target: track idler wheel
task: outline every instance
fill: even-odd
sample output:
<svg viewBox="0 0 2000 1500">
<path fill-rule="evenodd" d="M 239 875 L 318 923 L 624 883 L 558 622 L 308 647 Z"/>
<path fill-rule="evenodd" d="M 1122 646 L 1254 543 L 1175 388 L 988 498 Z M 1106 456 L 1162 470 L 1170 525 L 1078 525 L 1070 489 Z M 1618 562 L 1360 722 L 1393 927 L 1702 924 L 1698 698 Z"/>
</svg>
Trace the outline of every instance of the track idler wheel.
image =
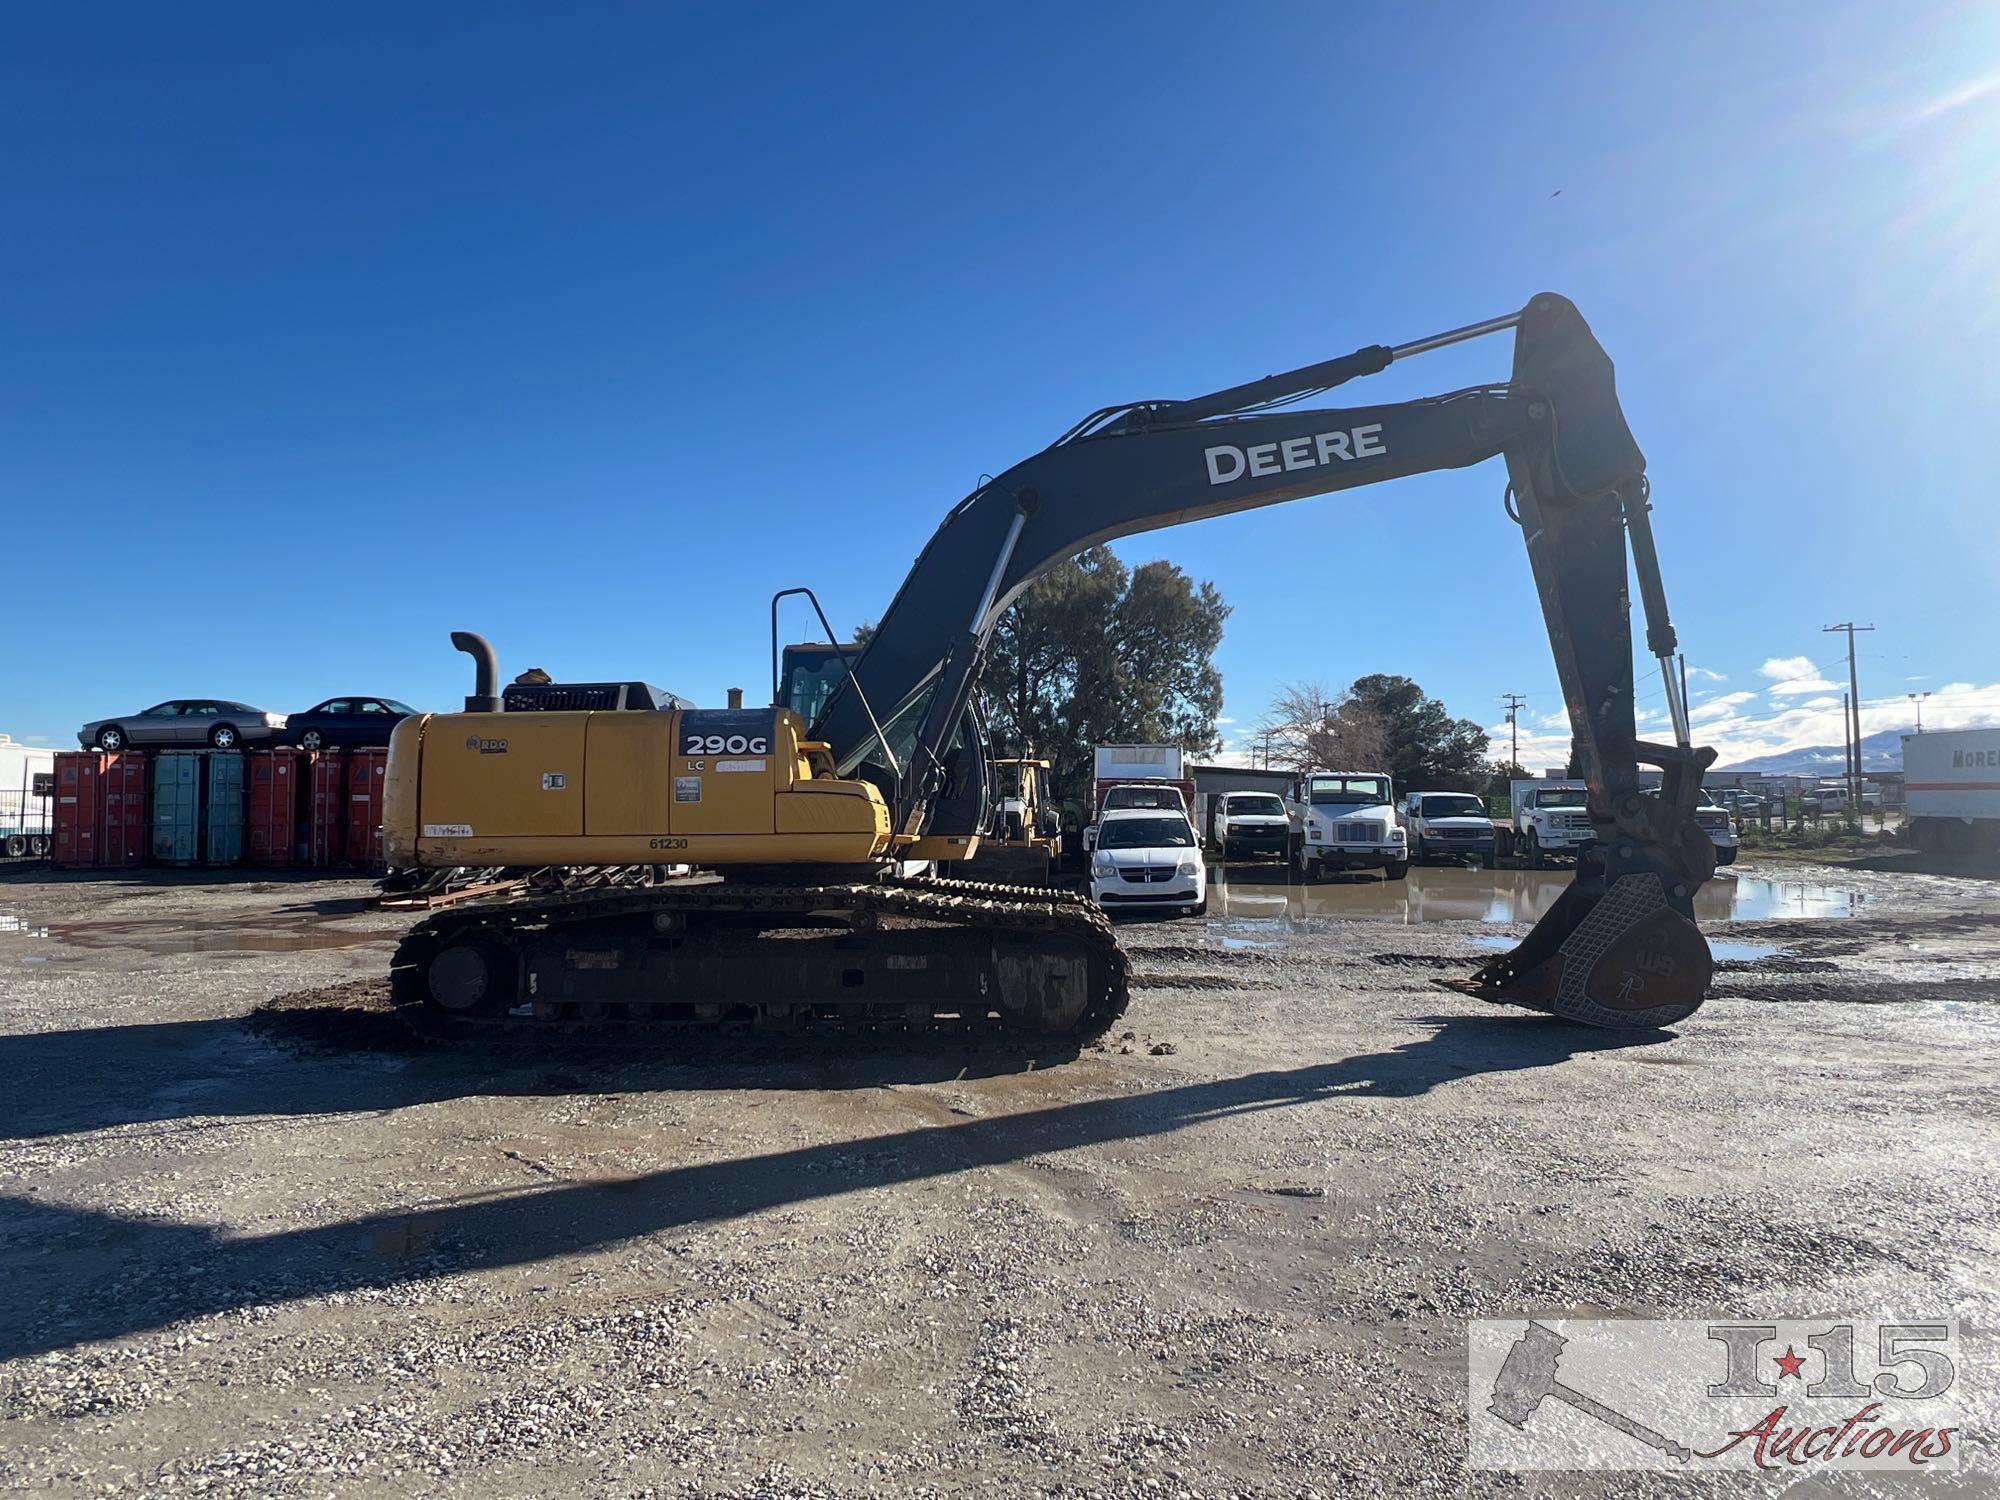
<svg viewBox="0 0 2000 1500">
<path fill-rule="evenodd" d="M 1669 903 L 1659 874 L 1647 872 L 1622 875 L 1604 891 L 1573 884 L 1516 948 L 1486 964 L 1468 980 L 1448 983 L 1453 988 L 1494 1002 L 1516 1004 L 1591 1025 L 1620 1029 L 1658 1029 L 1683 1020 L 1703 1004 L 1713 973 L 1713 957 L 1696 924 Z"/>
<path fill-rule="evenodd" d="M 457 1013 L 489 1012 L 503 1007 L 512 999 L 514 966 L 492 941 L 473 938 L 450 942 L 434 955 L 425 969 L 425 984 L 430 1000 L 441 1009 Z"/>
</svg>

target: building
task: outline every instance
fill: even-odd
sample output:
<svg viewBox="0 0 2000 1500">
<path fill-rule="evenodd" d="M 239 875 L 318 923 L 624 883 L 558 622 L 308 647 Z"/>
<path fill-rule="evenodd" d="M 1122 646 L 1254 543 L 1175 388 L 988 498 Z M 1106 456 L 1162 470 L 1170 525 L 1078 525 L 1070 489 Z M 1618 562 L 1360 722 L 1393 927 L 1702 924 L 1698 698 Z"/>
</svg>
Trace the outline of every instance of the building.
<svg viewBox="0 0 2000 1500">
<path fill-rule="evenodd" d="M 1282 795 L 1289 791 L 1294 775 L 1292 771 L 1241 766 L 1195 765 L 1190 768 L 1198 799 L 1221 792 L 1242 791 L 1262 791 Z"/>
</svg>

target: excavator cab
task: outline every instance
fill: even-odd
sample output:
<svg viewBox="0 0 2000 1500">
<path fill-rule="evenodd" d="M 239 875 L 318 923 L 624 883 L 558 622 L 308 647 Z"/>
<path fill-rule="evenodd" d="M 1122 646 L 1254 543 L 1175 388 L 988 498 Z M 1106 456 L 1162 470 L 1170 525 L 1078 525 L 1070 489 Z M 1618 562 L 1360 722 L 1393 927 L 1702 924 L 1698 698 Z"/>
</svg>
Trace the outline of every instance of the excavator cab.
<svg viewBox="0 0 2000 1500">
<path fill-rule="evenodd" d="M 804 642 L 784 646 L 781 662 L 779 702 L 809 725 L 816 719 L 847 675 L 851 662 L 862 649 L 853 643 Z"/>
</svg>

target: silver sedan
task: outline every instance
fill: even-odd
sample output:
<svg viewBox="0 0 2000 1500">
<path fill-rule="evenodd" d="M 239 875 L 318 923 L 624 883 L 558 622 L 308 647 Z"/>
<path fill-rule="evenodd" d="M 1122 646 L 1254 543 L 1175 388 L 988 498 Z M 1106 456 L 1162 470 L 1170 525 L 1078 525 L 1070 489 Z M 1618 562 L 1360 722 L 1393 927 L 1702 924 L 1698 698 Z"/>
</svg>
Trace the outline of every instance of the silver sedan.
<svg viewBox="0 0 2000 1500">
<path fill-rule="evenodd" d="M 217 749 L 234 749 L 246 744 L 273 740 L 286 724 L 286 715 L 266 712 L 237 701 L 170 700 L 133 714 L 102 719 L 85 724 L 79 732 L 79 741 L 84 747 L 113 751 L 134 747 L 189 747 L 206 745 Z"/>
</svg>

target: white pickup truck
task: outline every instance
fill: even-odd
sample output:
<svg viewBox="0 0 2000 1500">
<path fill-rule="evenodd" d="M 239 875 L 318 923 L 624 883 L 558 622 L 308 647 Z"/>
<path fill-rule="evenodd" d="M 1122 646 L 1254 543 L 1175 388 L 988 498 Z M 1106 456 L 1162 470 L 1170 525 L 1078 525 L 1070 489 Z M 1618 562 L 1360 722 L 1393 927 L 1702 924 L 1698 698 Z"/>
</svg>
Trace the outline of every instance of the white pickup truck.
<svg viewBox="0 0 2000 1500">
<path fill-rule="evenodd" d="M 1717 867 L 1729 866 L 1735 862 L 1739 848 L 1739 835 L 1733 815 L 1727 807 L 1716 800 L 1706 787 L 1698 791 L 1694 814 L 1696 823 L 1709 837 L 1714 847 Z M 1658 796 L 1658 788 L 1648 788 L 1645 795 Z"/>
<path fill-rule="evenodd" d="M 1282 855 L 1287 851 L 1290 823 L 1284 801 L 1275 793 L 1254 791 L 1231 791 L 1214 794 L 1207 802 L 1207 842 L 1227 861 L 1240 855 L 1264 853 Z"/>
<path fill-rule="evenodd" d="M 1403 880 L 1408 874 L 1407 836 L 1397 820 L 1390 776 L 1379 773 L 1315 771 L 1299 775 L 1286 802 L 1290 829 L 1288 860 L 1291 873 L 1301 881 L 1342 870 L 1379 868 L 1387 880 Z"/>
<path fill-rule="evenodd" d="M 1573 856 L 1595 837 L 1587 806 L 1587 786 L 1582 780 L 1512 780 L 1510 789 L 1513 847 L 1531 868 L 1545 868 L 1551 856 Z"/>
</svg>

